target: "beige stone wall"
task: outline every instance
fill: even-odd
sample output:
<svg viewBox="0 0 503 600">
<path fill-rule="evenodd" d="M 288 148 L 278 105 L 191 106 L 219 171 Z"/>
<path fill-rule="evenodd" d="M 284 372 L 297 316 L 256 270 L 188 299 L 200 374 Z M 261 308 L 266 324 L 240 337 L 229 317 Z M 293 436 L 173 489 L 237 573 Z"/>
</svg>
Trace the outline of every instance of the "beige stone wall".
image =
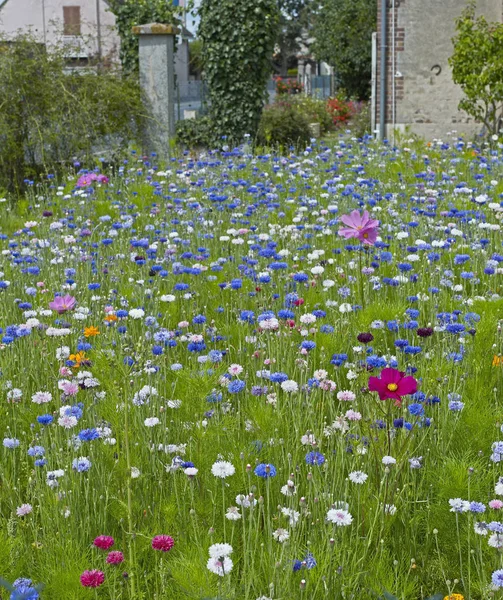
<svg viewBox="0 0 503 600">
<path fill-rule="evenodd" d="M 454 84 L 448 62 L 453 50 L 452 39 L 455 34 L 455 21 L 466 5 L 465 0 L 395 0 L 395 68 L 393 73 L 392 59 L 393 55 L 392 10 L 388 9 L 388 60 L 387 119 L 388 125 L 386 135 L 390 136 L 393 125 L 400 130 L 408 129 L 428 139 L 439 138 L 454 130 L 461 134 L 472 136 L 481 131 L 483 127 L 457 108 L 462 95 L 460 88 Z M 477 10 L 491 21 L 502 21 L 502 0 L 477 0 Z M 395 100 L 395 108 L 393 116 L 393 95 Z M 395 82 L 395 93 L 393 94 L 393 78 Z M 393 0 L 388 0 L 390 7 Z"/>
</svg>

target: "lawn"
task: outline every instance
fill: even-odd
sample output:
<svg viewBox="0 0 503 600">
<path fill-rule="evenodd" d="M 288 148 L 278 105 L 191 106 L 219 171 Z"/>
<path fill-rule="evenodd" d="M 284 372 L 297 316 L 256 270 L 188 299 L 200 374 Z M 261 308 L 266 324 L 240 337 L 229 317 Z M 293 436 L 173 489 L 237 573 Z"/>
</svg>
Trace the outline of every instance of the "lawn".
<svg viewBox="0 0 503 600">
<path fill-rule="evenodd" d="M 0 575 L 9 591 L 0 591 L 0 598 L 62 600 L 85 599 L 144 600 L 427 599 L 480 600 L 503 597 L 503 440 L 503 247 L 503 143 L 476 147 L 455 137 L 428 144 L 413 140 L 398 147 L 343 138 L 296 153 L 252 155 L 241 149 L 216 151 L 195 159 L 187 155 L 162 165 L 133 153 L 122 165 L 30 182 L 24 201 L 0 203 L 0 466 Z"/>
</svg>

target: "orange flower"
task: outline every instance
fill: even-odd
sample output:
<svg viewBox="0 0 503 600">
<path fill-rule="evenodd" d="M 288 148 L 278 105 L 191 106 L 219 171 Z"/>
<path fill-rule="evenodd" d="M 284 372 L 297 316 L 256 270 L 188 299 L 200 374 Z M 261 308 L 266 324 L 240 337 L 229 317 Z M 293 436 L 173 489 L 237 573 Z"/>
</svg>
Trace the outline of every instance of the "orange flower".
<svg viewBox="0 0 503 600">
<path fill-rule="evenodd" d="M 82 364 L 88 360 L 85 355 L 85 352 L 81 351 L 76 354 L 72 354 L 69 356 L 69 360 L 75 363 L 72 368 L 79 368 Z"/>
<path fill-rule="evenodd" d="M 84 336 L 87 338 L 96 336 L 100 334 L 100 332 L 96 327 L 92 326 L 88 327 L 87 326 L 84 330 Z"/>
<path fill-rule="evenodd" d="M 113 314 L 110 314 L 105 317 L 105 321 L 109 322 L 110 323 L 118 320 L 117 316 Z"/>
<path fill-rule="evenodd" d="M 503 358 L 500 356 L 494 355 L 492 366 L 498 366 L 502 365 L 503 361 Z"/>
<path fill-rule="evenodd" d="M 444 600 L 464 600 L 464 596 L 462 594 L 454 593 L 454 594 L 447 596 L 445 596 Z"/>
</svg>

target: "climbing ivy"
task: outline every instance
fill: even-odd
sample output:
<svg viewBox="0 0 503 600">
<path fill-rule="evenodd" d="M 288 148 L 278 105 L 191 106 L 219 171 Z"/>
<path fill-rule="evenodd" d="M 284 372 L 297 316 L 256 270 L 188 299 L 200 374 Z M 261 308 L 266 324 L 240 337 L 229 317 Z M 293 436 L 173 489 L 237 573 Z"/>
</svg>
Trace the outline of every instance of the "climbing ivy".
<svg viewBox="0 0 503 600">
<path fill-rule="evenodd" d="M 123 69 L 126 74 L 133 74 L 138 72 L 139 61 L 138 60 L 138 37 L 131 32 L 133 26 L 151 23 L 174 24 L 174 20 L 179 11 L 170 0 L 108 0 L 109 7 L 116 17 L 116 27 L 121 40 L 120 57 Z"/>
<path fill-rule="evenodd" d="M 232 142 L 241 142 L 245 133 L 255 136 L 266 97 L 266 86 L 272 67 L 272 55 L 278 30 L 279 16 L 277 0 L 203 0 L 199 10 L 200 20 L 199 33 L 203 43 L 204 76 L 209 87 L 210 113 L 216 132 L 219 136 L 227 136 Z"/>
</svg>

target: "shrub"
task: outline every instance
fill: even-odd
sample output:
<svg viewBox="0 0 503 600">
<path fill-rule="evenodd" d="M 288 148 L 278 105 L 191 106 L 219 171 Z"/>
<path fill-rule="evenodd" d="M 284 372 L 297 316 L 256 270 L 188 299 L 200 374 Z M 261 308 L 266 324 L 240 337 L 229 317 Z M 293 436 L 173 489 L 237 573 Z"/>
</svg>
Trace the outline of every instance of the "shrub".
<svg viewBox="0 0 503 600">
<path fill-rule="evenodd" d="M 368 134 L 371 134 L 371 123 L 370 102 L 356 102 L 354 106 L 353 114 L 349 123 L 349 126 L 354 137 L 361 138 Z"/>
<path fill-rule="evenodd" d="M 112 152 L 140 137 L 143 115 L 141 96 L 138 85 L 126 79 L 121 79 L 110 72 L 65 74 L 64 48 L 56 48 L 49 53 L 43 45 L 35 42 L 30 36 L 22 35 L 13 42 L 0 41 L 0 87 L 2 94 L 0 105 L 0 186 L 18 195 L 22 192 L 24 179 L 36 173 L 53 171 L 66 161 L 91 158 L 98 149 L 106 149 Z"/>
<path fill-rule="evenodd" d="M 349 121 L 353 114 L 354 110 L 354 104 L 349 101 L 345 100 L 343 96 L 340 95 L 329 99 L 327 102 L 327 108 L 330 115 L 335 126 L 343 125 Z"/>
<path fill-rule="evenodd" d="M 296 79 L 283 79 L 280 77 L 276 77 L 276 92 L 278 95 L 293 94 L 298 94 L 302 92 L 304 88 L 303 84 Z"/>
<path fill-rule="evenodd" d="M 295 145 L 299 146 L 308 144 L 310 140 L 309 121 L 306 117 L 293 103 L 287 102 L 278 102 L 274 104 L 266 107 L 263 111 L 258 134 L 258 140 L 260 144 L 270 145 L 274 146 Z"/>
<path fill-rule="evenodd" d="M 291 100 L 295 110 L 302 114 L 309 123 L 319 123 L 321 135 L 333 129 L 333 124 L 331 115 L 327 107 L 327 101 L 313 97 L 300 94 Z"/>
<path fill-rule="evenodd" d="M 178 121 L 176 125 L 176 140 L 178 144 L 187 148 L 202 147 L 211 147 L 214 142 L 213 127 L 211 119 L 206 116 L 193 119 L 189 119 Z"/>
</svg>

